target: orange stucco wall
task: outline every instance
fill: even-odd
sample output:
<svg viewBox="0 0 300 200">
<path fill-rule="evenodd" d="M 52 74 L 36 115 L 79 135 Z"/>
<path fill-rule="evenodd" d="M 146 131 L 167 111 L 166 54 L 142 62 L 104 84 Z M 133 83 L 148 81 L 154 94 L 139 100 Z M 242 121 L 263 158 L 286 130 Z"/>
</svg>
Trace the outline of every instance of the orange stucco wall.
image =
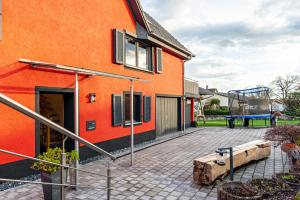
<svg viewBox="0 0 300 200">
<path fill-rule="evenodd" d="M 24 0 L 16 1 L 3 1 L 3 37 L 0 43 L 0 91 L 31 109 L 35 109 L 35 86 L 70 88 L 74 88 L 74 75 L 33 69 L 31 66 L 17 62 L 19 58 L 23 58 L 67 65 L 76 66 L 142 78 L 151 81 L 147 83 L 134 82 L 134 90 L 148 96 L 152 96 L 152 112 L 151 121 L 135 127 L 135 132 L 140 133 L 155 129 L 155 94 L 183 95 L 183 60 L 164 51 L 163 58 L 164 72 L 160 74 L 154 74 L 130 69 L 113 63 L 113 51 L 112 47 L 113 39 L 112 29 L 125 29 L 132 33 L 136 32 L 135 21 L 125 0 L 100 1 L 96 0 L 85 1 L 81 0 L 74 1 L 68 0 L 46 1 Z M 79 84 L 80 92 L 80 135 L 93 143 L 129 135 L 131 128 L 117 127 L 112 127 L 112 94 L 123 94 L 123 91 L 129 91 L 130 81 L 102 77 L 85 77 L 81 76 Z M 16 151 L 33 157 L 35 153 L 35 121 L 5 106 L 0 104 L 0 148 Z M 85 129 L 86 120 L 97 120 L 97 130 L 88 132 Z M 0 165 L 20 159 L 0 153 Z M 88 93 L 97 93 L 97 103 L 88 103 Z"/>
</svg>

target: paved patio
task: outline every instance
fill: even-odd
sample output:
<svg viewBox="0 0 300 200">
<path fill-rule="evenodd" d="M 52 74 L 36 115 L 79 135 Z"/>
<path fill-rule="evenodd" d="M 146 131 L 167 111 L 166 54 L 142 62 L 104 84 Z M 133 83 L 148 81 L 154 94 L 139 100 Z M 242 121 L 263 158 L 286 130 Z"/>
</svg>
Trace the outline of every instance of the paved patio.
<svg viewBox="0 0 300 200">
<path fill-rule="evenodd" d="M 220 181 L 211 186 L 201 186 L 193 184 L 192 170 L 193 172 L 193 159 L 214 152 L 217 147 L 233 146 L 248 142 L 257 139 L 261 139 L 267 129 L 229 129 L 221 128 L 202 128 L 191 134 L 136 152 L 135 157 L 135 163 L 133 167 L 129 166 L 130 160 L 130 156 L 124 156 L 112 164 L 112 175 L 115 177 L 112 182 L 113 189 L 112 194 L 112 199 L 193 199 L 204 199 L 211 200 L 216 199 L 217 185 Z M 275 149 L 275 155 L 272 147 L 272 154 L 268 159 L 252 163 L 235 171 L 235 180 L 247 181 L 252 177 L 271 177 L 274 171 L 279 172 L 283 170 L 287 171 L 288 169 L 285 155 L 279 148 Z M 41 186 L 31 185 L 24 185 L 15 188 L 0 192 L 0 199 L 17 199 L 21 200 L 32 199 L 43 199 Z M 67 199 L 77 200 L 82 199 L 87 199 L 91 200 L 100 199 L 105 199 L 106 195 L 106 191 L 100 191 L 85 189 L 67 193 Z M 80 179 L 80 183 L 95 186 L 105 186 L 105 179 L 93 175 L 81 174 Z M 88 170 L 105 173 L 107 160 L 99 160 L 83 165 L 82 168 Z"/>
</svg>

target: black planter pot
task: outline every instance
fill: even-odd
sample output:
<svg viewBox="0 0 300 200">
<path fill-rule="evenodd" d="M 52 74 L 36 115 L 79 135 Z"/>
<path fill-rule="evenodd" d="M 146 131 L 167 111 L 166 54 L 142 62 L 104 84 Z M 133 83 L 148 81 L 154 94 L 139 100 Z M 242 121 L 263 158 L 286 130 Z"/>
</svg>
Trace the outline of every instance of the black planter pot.
<svg viewBox="0 0 300 200">
<path fill-rule="evenodd" d="M 60 186 L 44 185 L 43 184 L 43 189 L 44 199 L 47 200 L 60 200 L 61 198 L 61 188 Z M 52 173 L 41 172 L 41 178 L 42 182 L 51 183 L 55 183 L 60 184 L 61 182 L 61 172 L 59 169 L 59 171 Z"/>
</svg>

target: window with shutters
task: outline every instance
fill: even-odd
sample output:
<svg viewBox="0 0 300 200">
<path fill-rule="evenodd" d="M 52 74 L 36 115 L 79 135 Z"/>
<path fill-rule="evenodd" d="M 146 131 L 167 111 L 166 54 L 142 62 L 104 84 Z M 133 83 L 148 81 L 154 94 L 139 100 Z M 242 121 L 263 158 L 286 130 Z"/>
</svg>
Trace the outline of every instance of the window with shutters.
<svg viewBox="0 0 300 200">
<path fill-rule="evenodd" d="M 151 121 L 151 96 L 144 96 L 144 122 L 147 122 Z"/>
<path fill-rule="evenodd" d="M 151 48 L 150 46 L 146 44 L 136 40 L 135 38 L 128 36 L 126 36 L 125 41 L 125 66 L 134 68 L 147 71 L 152 71 L 152 58 L 151 60 L 152 55 Z"/>
<path fill-rule="evenodd" d="M 113 126 L 121 126 L 123 122 L 123 102 L 122 95 L 112 95 L 112 97 L 113 103 L 112 101 L 113 107 Z"/>
<path fill-rule="evenodd" d="M 156 64 L 157 72 L 161 73 L 162 71 L 163 73 L 163 63 L 162 58 L 163 60 L 162 53 L 162 49 L 160 48 L 156 48 Z"/>
<path fill-rule="evenodd" d="M 142 121 L 142 94 L 140 93 L 134 93 L 133 98 L 133 119 L 135 124 L 143 122 Z M 124 115 L 125 125 L 129 125 L 131 120 L 131 116 L 130 101 L 130 94 L 129 92 L 125 92 L 124 95 Z"/>
</svg>

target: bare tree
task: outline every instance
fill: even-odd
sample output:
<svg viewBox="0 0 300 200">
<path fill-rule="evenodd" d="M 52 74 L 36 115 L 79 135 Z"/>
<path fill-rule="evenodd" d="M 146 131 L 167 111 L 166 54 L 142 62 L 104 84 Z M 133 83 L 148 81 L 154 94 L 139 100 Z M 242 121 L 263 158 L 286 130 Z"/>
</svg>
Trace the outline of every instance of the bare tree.
<svg viewBox="0 0 300 200">
<path fill-rule="evenodd" d="M 286 75 L 285 77 L 279 76 L 273 81 L 272 80 L 272 84 L 274 87 L 273 93 L 278 97 L 276 98 L 280 99 L 284 104 L 289 95 L 289 93 L 293 92 L 297 89 L 299 88 L 300 77 L 296 75 Z"/>
</svg>

